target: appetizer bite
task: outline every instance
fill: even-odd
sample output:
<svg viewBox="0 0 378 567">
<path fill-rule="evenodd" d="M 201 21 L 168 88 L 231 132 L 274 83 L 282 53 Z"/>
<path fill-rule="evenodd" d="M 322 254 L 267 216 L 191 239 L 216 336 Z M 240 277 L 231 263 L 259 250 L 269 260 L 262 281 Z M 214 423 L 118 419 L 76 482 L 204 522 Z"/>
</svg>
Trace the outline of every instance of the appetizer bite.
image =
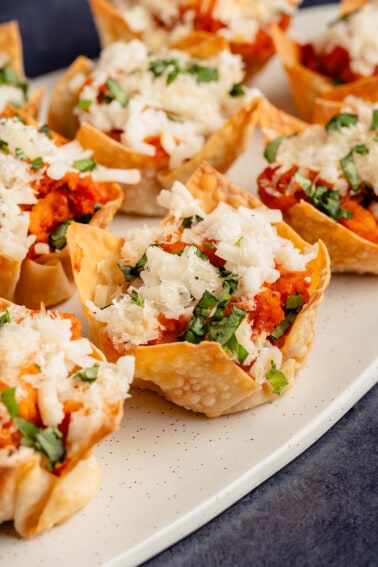
<svg viewBox="0 0 378 567">
<path fill-rule="evenodd" d="M 377 33 L 378 19 L 378 0 L 343 0 L 340 5 L 340 17 L 329 23 L 325 32 L 311 42 L 301 44 L 291 39 L 277 28 L 272 31 L 276 49 L 282 60 L 290 82 L 293 98 L 302 118 L 308 121 L 312 119 L 314 101 L 316 97 L 329 98 L 340 88 L 342 89 L 342 98 L 351 93 L 347 87 L 355 86 L 362 91 L 370 85 L 378 82 L 378 37 Z"/>
<path fill-rule="evenodd" d="M 320 238 L 325 242 L 329 252 L 333 271 L 378 274 L 378 175 L 376 166 L 378 158 L 378 104 L 368 103 L 356 98 L 350 98 L 345 101 L 336 114 L 329 116 L 326 124 L 310 125 L 288 116 L 265 101 L 261 102 L 260 122 L 267 144 L 265 156 L 269 163 L 258 178 L 258 194 L 262 201 L 270 207 L 280 209 L 286 222 L 292 226 L 306 241 L 313 242 Z"/>
<path fill-rule="evenodd" d="M 0 297 L 37 309 L 42 302 L 47 306 L 58 304 L 71 296 L 74 290 L 72 272 L 66 248 L 65 234 L 67 226 L 74 220 L 107 228 L 122 200 L 122 192 L 118 184 L 110 180 L 130 181 L 139 179 L 139 172 L 110 170 L 97 164 L 92 158 L 92 152 L 82 148 L 78 141 L 69 142 L 51 133 L 46 126 L 38 127 L 28 116 L 19 114 L 8 106 L 6 114 L 0 120 L 0 192 L 1 212 L 0 235 L 0 262 L 2 270 L 0 281 Z"/>
<path fill-rule="evenodd" d="M 170 1 L 144 0 L 136 2 L 135 0 L 90 0 L 90 4 L 103 48 L 116 40 L 140 39 L 152 49 L 167 45 L 180 48 L 182 40 L 190 39 L 194 44 L 201 43 L 206 36 L 216 36 L 224 38 L 233 52 L 242 56 L 245 64 L 246 78 L 249 78 L 263 67 L 274 53 L 274 47 L 270 33 L 270 25 L 274 23 L 284 30 L 290 25 L 291 17 L 301 0 L 216 0 L 184 0 Z"/>
<path fill-rule="evenodd" d="M 122 416 L 123 401 L 127 396 L 134 369 L 134 359 L 130 356 L 121 357 L 116 364 L 106 362 L 103 355 L 86 339 L 80 337 L 80 322 L 72 315 L 44 310 L 33 311 L 0 299 L 0 523 L 12 520 L 17 532 L 23 536 L 32 536 L 66 520 L 92 498 L 100 480 L 100 468 L 91 450 L 94 445 L 117 428 Z"/>
<path fill-rule="evenodd" d="M 6 23 L 0 24 L 0 114 L 8 103 L 15 107 L 21 108 L 32 116 L 37 117 L 44 92 L 43 88 L 35 92 L 30 97 L 28 85 L 24 72 L 22 48 L 22 44 L 18 24 L 15 20 Z"/>
<path fill-rule="evenodd" d="M 77 59 L 58 84 L 52 95 L 49 114 L 49 125 L 66 136 L 75 135 L 84 147 L 93 149 L 95 159 L 108 166 L 140 169 L 143 178 L 137 186 L 124 187 L 123 211 L 150 215 L 163 214 L 163 209 L 157 205 L 156 198 L 162 187 L 169 188 L 175 179 L 185 182 L 204 158 L 221 171 L 227 170 L 245 148 L 253 129 L 259 92 L 244 85 L 241 57 L 228 52 L 220 38 L 214 38 L 206 48 L 207 58 L 198 58 L 183 51 L 162 49 L 157 52 L 150 52 L 147 46 L 138 40 L 113 43 L 103 51 L 96 66 L 83 56 Z"/>
<path fill-rule="evenodd" d="M 237 187 L 208 165 L 203 164 L 185 186 L 177 181 L 170 191 L 162 190 L 158 202 L 169 210 L 164 222 L 157 226 L 128 230 L 124 239 L 92 227 L 72 223 L 67 234 L 69 252 L 83 310 L 89 324 L 92 339 L 113 362 L 126 353 L 134 354 L 136 363 L 134 385 L 153 390 L 179 406 L 214 417 L 254 407 L 273 399 L 292 386 L 296 371 L 304 365 L 311 347 L 317 310 L 329 280 L 329 262 L 327 252 L 322 242 L 310 246 L 281 221 L 281 212 L 269 210 L 250 194 Z"/>
</svg>

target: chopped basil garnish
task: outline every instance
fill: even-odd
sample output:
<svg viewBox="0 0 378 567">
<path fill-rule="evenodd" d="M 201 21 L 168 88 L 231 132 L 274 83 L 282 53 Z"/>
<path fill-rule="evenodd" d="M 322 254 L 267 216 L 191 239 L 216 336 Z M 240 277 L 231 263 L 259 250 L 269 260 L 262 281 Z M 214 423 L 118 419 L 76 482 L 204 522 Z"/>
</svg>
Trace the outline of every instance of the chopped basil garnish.
<svg viewBox="0 0 378 567">
<path fill-rule="evenodd" d="M 80 370 L 74 371 L 70 376 L 74 378 L 78 378 L 83 381 L 91 383 L 95 381 L 97 379 L 98 375 L 99 367 L 99 363 L 93 363 L 95 364 L 91 367 L 85 368 Z"/>
<path fill-rule="evenodd" d="M 80 172 L 84 172 L 91 171 L 95 169 L 98 163 L 94 160 L 90 159 L 86 158 L 88 159 L 83 159 L 77 160 L 72 163 L 72 167 L 80 171 Z"/>
<path fill-rule="evenodd" d="M 184 228 L 189 228 L 192 226 L 193 222 L 196 222 L 197 223 L 202 221 L 203 219 L 204 218 L 198 215 L 194 215 L 194 216 L 187 217 L 182 220 L 181 225 Z"/>
<path fill-rule="evenodd" d="M 16 148 L 15 151 L 15 156 L 16 158 L 21 160 L 24 161 L 28 158 L 27 157 L 23 149 L 21 148 Z"/>
<path fill-rule="evenodd" d="M 1 399 L 7 410 L 9 414 L 12 419 L 17 416 L 19 411 L 19 407 L 15 397 L 15 387 L 11 387 L 4 389 L 1 393 Z"/>
<path fill-rule="evenodd" d="M 236 97 L 242 96 L 245 94 L 246 90 L 244 85 L 242 84 L 244 83 L 235 83 L 232 87 L 229 93 L 231 96 Z"/>
<path fill-rule="evenodd" d="M 147 254 L 145 253 L 140 259 L 135 266 L 125 265 L 127 264 L 118 264 L 118 266 L 121 270 L 127 283 L 139 277 L 140 273 L 143 269 L 147 261 Z"/>
<path fill-rule="evenodd" d="M 366 155 L 369 151 L 367 147 L 363 144 L 359 144 L 352 147 L 350 151 L 345 157 L 340 160 L 340 164 L 344 174 L 351 186 L 353 191 L 358 191 L 361 186 L 363 182 L 359 175 L 356 167 L 354 161 L 353 154 L 354 152 L 358 153 L 362 155 Z"/>
<path fill-rule="evenodd" d="M 185 121 L 179 116 L 178 115 L 167 112 L 166 111 L 166 115 L 169 120 L 173 122 L 182 123 Z"/>
<path fill-rule="evenodd" d="M 286 331 L 290 328 L 299 312 L 304 304 L 304 300 L 302 295 L 298 293 L 294 295 L 289 295 L 286 300 L 285 307 L 285 318 L 276 325 L 273 331 L 270 336 L 270 340 L 276 341 L 285 335 Z"/>
<path fill-rule="evenodd" d="M 167 85 L 172 83 L 180 73 L 189 73 L 195 76 L 198 83 L 214 81 L 219 79 L 217 68 L 207 67 L 194 63 L 185 69 L 181 68 L 179 61 L 175 59 L 163 60 L 158 59 L 149 63 L 149 69 L 155 77 L 159 77 L 168 71 L 166 81 Z"/>
<path fill-rule="evenodd" d="M 56 427 L 49 427 L 45 429 L 41 429 L 28 420 L 18 416 L 19 411 L 19 407 L 15 397 L 15 388 L 7 388 L 1 392 L 1 399 L 11 417 L 14 421 L 22 438 L 21 444 L 25 446 L 31 447 L 44 454 L 50 459 L 49 467 L 54 468 L 56 462 L 63 460 L 65 453 L 62 434 Z"/>
<path fill-rule="evenodd" d="M 378 129 L 378 109 L 374 109 L 372 115 L 372 120 L 370 128 L 371 130 L 375 130 Z"/>
<path fill-rule="evenodd" d="M 144 307 L 144 299 L 136 290 L 132 290 L 131 295 L 131 301 L 140 307 Z"/>
<path fill-rule="evenodd" d="M 50 247 L 54 250 L 60 250 L 66 246 L 66 235 L 68 228 L 73 221 L 77 222 L 81 224 L 88 224 L 95 214 L 102 206 L 101 204 L 94 204 L 94 213 L 90 213 L 69 219 L 56 227 L 54 231 L 50 234 L 49 239 L 49 243 Z"/>
<path fill-rule="evenodd" d="M 110 78 L 104 83 L 108 89 L 110 94 L 105 94 L 106 99 L 105 102 L 109 103 L 114 100 L 115 100 L 119 103 L 121 107 L 126 107 L 128 103 L 128 96 L 122 87 L 119 82 L 111 78 Z"/>
<path fill-rule="evenodd" d="M 275 362 L 271 360 L 271 369 L 267 372 L 266 377 L 273 389 L 274 394 L 280 395 L 282 391 L 288 383 L 286 376 L 281 371 L 277 370 Z"/>
<path fill-rule="evenodd" d="M 294 180 L 301 186 L 309 200 L 310 203 L 336 221 L 337 221 L 341 218 L 349 218 L 352 216 L 352 212 L 344 209 L 340 203 L 340 193 L 325 186 L 317 186 L 297 171 L 294 176 Z"/>
<path fill-rule="evenodd" d="M 23 92 L 24 100 L 26 100 L 28 87 L 27 83 L 20 81 L 18 74 L 7 66 L 3 66 L 5 67 L 0 68 L 0 85 L 12 85 L 18 88 Z"/>
<path fill-rule="evenodd" d="M 235 242 L 235 246 L 237 247 L 240 247 L 243 239 L 243 236 L 242 236 Z"/>
<path fill-rule="evenodd" d="M 82 110 L 86 110 L 91 106 L 92 102 L 92 100 L 88 99 L 84 99 L 82 100 L 81 100 L 77 103 L 77 107 Z"/>
<path fill-rule="evenodd" d="M 57 227 L 49 236 L 49 243 L 50 247 L 54 250 L 60 250 L 66 246 L 66 235 L 68 228 L 74 219 L 70 219 L 57 226 Z"/>
<path fill-rule="evenodd" d="M 0 316 L 0 328 L 4 326 L 4 324 L 9 323 L 11 320 L 10 315 L 8 310 L 6 309 L 4 313 Z"/>
<path fill-rule="evenodd" d="M 4 140 L 0 140 L 0 150 L 6 153 L 8 153 L 10 152 L 9 147 L 9 143 Z"/>
<path fill-rule="evenodd" d="M 31 167 L 36 170 L 37 170 L 43 167 L 43 161 L 42 157 L 38 157 L 31 161 Z"/>
<path fill-rule="evenodd" d="M 349 127 L 356 124 L 358 120 L 358 115 L 354 113 L 339 113 L 330 119 L 325 126 L 326 132 L 335 131 L 340 131 L 344 127 Z"/>
<path fill-rule="evenodd" d="M 230 315 L 225 315 L 219 320 L 215 319 L 210 322 L 209 327 L 209 340 L 219 342 L 222 346 L 226 346 L 232 337 L 242 321 L 247 314 L 245 310 L 235 308 L 232 306 Z"/>
<path fill-rule="evenodd" d="M 49 126 L 46 124 L 44 124 L 40 127 L 39 132 L 40 132 L 47 136 L 50 140 L 51 138 L 51 132 Z"/>
<path fill-rule="evenodd" d="M 54 468 L 56 463 L 63 460 L 65 454 L 65 450 L 63 442 L 63 434 L 55 427 L 49 427 L 45 429 L 41 429 L 29 421 L 21 417 L 15 417 L 14 421 L 22 438 L 21 444 L 25 446 L 31 447 L 44 454 L 49 458 L 51 468 Z"/>
<path fill-rule="evenodd" d="M 288 137 L 283 135 L 277 137 L 270 142 L 266 148 L 264 152 L 264 156 L 270 164 L 271 163 L 275 161 L 278 150 L 283 140 L 287 138 Z"/>
<path fill-rule="evenodd" d="M 219 74 L 217 68 L 207 67 L 195 63 L 190 66 L 188 70 L 190 74 L 195 75 L 198 83 L 217 81 L 219 78 Z"/>
</svg>

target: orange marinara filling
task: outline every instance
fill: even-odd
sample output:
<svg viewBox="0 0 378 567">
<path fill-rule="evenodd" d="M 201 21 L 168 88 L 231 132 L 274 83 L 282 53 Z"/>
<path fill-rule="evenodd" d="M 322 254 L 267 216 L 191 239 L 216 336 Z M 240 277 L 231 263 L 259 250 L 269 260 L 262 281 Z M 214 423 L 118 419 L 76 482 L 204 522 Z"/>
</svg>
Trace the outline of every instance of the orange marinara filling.
<svg viewBox="0 0 378 567">
<path fill-rule="evenodd" d="M 351 58 L 349 53 L 343 46 L 336 46 L 329 52 L 316 53 L 314 46 L 310 43 L 299 45 L 300 55 L 300 60 L 302 65 L 318 73 L 328 76 L 336 82 L 343 83 L 347 83 L 355 81 L 363 77 L 363 76 L 352 71 L 351 66 Z M 373 71 L 372 76 L 378 75 L 378 64 Z"/>
<path fill-rule="evenodd" d="M 228 303 L 224 312 L 225 316 L 229 314 L 232 306 L 247 311 L 246 316 L 251 328 L 251 338 L 265 332 L 268 336 L 274 331 L 275 327 L 285 319 L 285 306 L 288 296 L 301 295 L 305 304 L 310 300 L 310 294 L 312 268 L 308 266 L 305 271 L 288 271 L 276 264 L 276 268 L 280 271 L 280 277 L 273 284 L 264 284 L 262 290 L 254 297 L 252 302 L 232 297 Z M 159 338 L 147 344 L 158 344 L 175 342 L 179 340 L 179 336 L 187 330 L 189 320 L 182 316 L 178 319 L 169 319 L 160 313 L 159 320 L 161 327 L 161 333 Z M 217 242 L 213 240 L 205 240 L 198 247 L 200 251 L 206 255 L 213 266 L 220 268 L 224 267 L 225 261 L 216 255 Z M 170 236 L 169 240 L 157 243 L 165 252 L 178 253 L 189 245 L 180 240 L 181 228 Z M 272 343 L 279 347 L 285 342 L 286 332 L 278 341 L 272 339 Z M 240 364 L 247 370 L 245 366 Z"/>
<path fill-rule="evenodd" d="M 18 416 L 23 418 L 40 428 L 44 428 L 41 419 L 38 403 L 38 390 L 30 382 L 23 378 L 24 376 L 38 374 L 40 370 L 37 364 L 31 363 L 20 367 L 19 372 L 17 392 Z M 12 427 L 12 420 L 10 420 L 0 425 L 0 449 L 8 449 L 12 452 L 21 445 L 22 438 L 19 432 Z M 64 418 L 57 428 L 62 433 L 64 447 L 66 442 L 71 415 L 74 412 L 80 410 L 83 406 L 82 402 L 76 401 L 65 401 L 63 408 Z M 72 314 L 59 312 L 49 312 L 58 319 L 71 319 L 71 340 L 76 340 L 81 339 L 81 324 L 77 318 Z M 59 476 L 69 464 L 70 459 L 66 456 L 62 462 L 58 462 L 53 470 L 47 469 Z M 3 391 L 10 388 L 5 376 L 2 380 L 0 377 L 0 396 Z M 97 352 L 93 351 L 91 356 L 95 358 L 100 359 Z M 39 312 L 34 310 L 30 312 L 30 316 Z M 73 371 L 78 370 L 74 367 Z"/>
<path fill-rule="evenodd" d="M 91 175 L 80 176 L 77 172 L 67 172 L 60 180 L 54 180 L 45 175 L 33 186 L 38 202 L 30 207 L 24 206 L 24 210 L 30 210 L 29 234 L 36 235 L 36 243 L 48 243 L 50 234 L 61 224 L 69 220 L 76 219 L 86 215 L 93 215 L 95 211 L 95 205 L 102 205 L 109 201 L 110 197 L 106 184 L 95 182 Z M 33 258 L 35 254 L 33 245 L 27 256 Z"/>
<path fill-rule="evenodd" d="M 277 208 L 284 212 L 296 204 L 302 199 L 309 200 L 300 184 L 295 181 L 294 175 L 298 169 L 295 165 L 281 174 L 276 173 L 280 168 L 279 164 L 278 166 L 267 167 L 259 176 L 257 181 L 259 198 L 270 208 Z M 359 236 L 374 243 L 378 243 L 378 222 L 370 211 L 363 205 L 366 197 L 366 193 L 363 189 L 354 195 L 350 189 L 346 196 L 340 197 L 340 204 L 345 211 L 349 211 L 351 214 L 350 218 L 339 218 L 338 222 Z M 325 186 L 332 190 L 332 186 L 328 183 L 316 178 L 318 173 L 314 171 L 308 171 L 306 177 L 311 181 L 317 180 L 315 184 Z"/>
</svg>

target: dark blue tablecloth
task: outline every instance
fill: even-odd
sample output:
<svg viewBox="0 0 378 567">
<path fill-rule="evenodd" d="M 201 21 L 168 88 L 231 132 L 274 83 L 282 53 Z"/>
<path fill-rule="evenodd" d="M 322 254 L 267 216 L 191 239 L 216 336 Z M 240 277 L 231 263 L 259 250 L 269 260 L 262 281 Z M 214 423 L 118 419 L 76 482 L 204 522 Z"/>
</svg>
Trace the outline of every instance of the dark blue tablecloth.
<svg viewBox="0 0 378 567">
<path fill-rule="evenodd" d="M 378 387 L 371 391 L 325 435 L 302 455 L 217 518 L 190 536 L 148 562 L 149 567 L 267 566 L 294 566 L 372 567 L 378 564 L 378 544 L 376 518 L 378 501 L 376 476 L 377 460 L 376 444 Z M 0 21 L 18 18 L 23 38 L 25 66 L 28 76 L 32 77 L 68 65 L 80 52 L 91 57 L 98 55 L 99 44 L 86 0 L 1 0 Z M 309 0 L 304 2 L 303 7 L 325 4 L 329 2 Z"/>
</svg>

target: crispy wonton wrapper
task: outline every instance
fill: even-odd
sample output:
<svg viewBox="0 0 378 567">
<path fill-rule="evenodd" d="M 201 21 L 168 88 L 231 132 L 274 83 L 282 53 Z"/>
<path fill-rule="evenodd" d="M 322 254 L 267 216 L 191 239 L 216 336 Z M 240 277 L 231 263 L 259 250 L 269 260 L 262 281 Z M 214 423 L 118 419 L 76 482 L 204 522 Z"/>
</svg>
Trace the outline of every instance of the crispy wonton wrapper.
<svg viewBox="0 0 378 567">
<path fill-rule="evenodd" d="M 103 411 L 96 430 L 88 439 L 86 443 L 77 450 L 62 473 L 58 476 L 48 471 L 42 463 L 43 459 L 42 453 L 36 451 L 31 454 L 21 452 L 0 459 L 0 523 L 6 521 L 13 520 L 16 531 L 24 537 L 29 537 L 37 534 L 65 521 L 77 511 L 89 502 L 98 488 L 101 478 L 101 472 L 100 467 L 92 451 L 93 446 L 110 433 L 117 429 L 123 413 L 123 402 L 120 400 L 111 405 L 107 404 Z M 12 304 L 6 300 L 0 298 L 0 312 L 4 311 Z M 104 356 L 96 347 L 92 345 L 98 359 L 105 360 Z"/>
<path fill-rule="evenodd" d="M 330 256 L 332 272 L 349 272 L 378 274 L 378 245 L 363 238 L 354 233 L 349 229 L 338 223 L 304 200 L 301 201 L 283 212 L 284 220 L 304 239 L 309 242 L 314 242 L 320 239 L 326 244 Z M 311 125 L 300 121 L 276 108 L 265 99 L 261 101 L 259 121 L 266 143 L 281 135 L 289 135 L 300 132 Z M 336 107 L 334 101 L 327 105 L 327 100 L 323 109 L 322 122 L 327 122 L 329 118 L 339 111 L 340 106 Z"/>
<path fill-rule="evenodd" d="M 185 342 L 136 347 L 129 351 L 136 359 L 135 377 L 133 385 L 152 390 L 180 406 L 213 417 L 236 412 L 254 407 L 276 398 L 269 383 L 259 386 L 252 377 L 233 362 L 217 342 L 205 341 L 197 345 Z M 75 278 L 84 313 L 88 321 L 92 339 L 103 351 L 109 360 L 115 361 L 121 355 L 114 348 L 105 332 L 104 325 L 96 320 L 86 306 L 86 300 L 93 300 L 97 284 L 109 285 L 116 282 L 122 284 L 123 277 L 117 265 L 123 242 L 122 238 L 88 226 L 72 224 L 68 231 L 67 240 Z M 327 251 L 320 241 L 318 257 L 312 261 L 313 271 L 311 286 L 311 298 L 297 317 L 282 347 L 283 357 L 282 371 L 288 379 L 289 387 L 293 384 L 295 372 L 304 366 L 312 343 L 317 310 L 329 280 L 329 261 Z M 210 213 L 222 200 L 235 207 L 242 205 L 253 208 L 262 204 L 254 197 L 236 186 L 207 164 L 202 164 L 186 185 L 195 198 L 199 199 L 205 212 Z M 280 222 L 277 229 L 280 235 L 291 240 L 301 250 L 307 245 L 290 227 Z M 106 257 L 107 273 L 97 272 L 97 266 Z"/>
<path fill-rule="evenodd" d="M 61 303 L 71 297 L 75 290 L 71 265 L 66 247 L 48 254 L 41 254 L 33 258 L 25 258 L 21 261 L 0 255 L 1 276 L 0 281 L 0 296 L 33 309 L 39 308 L 42 301 L 47 308 Z M 106 229 L 110 224 L 121 204 L 123 196 L 122 191 L 118 183 L 106 182 L 109 199 L 99 210 L 95 212 L 90 222 L 91 225 Z M 19 115 L 26 124 L 38 126 L 34 119 L 22 110 L 7 106 L 1 116 L 7 118 Z M 58 134 L 52 132 L 52 137 L 58 145 L 64 144 L 68 141 Z"/>
<path fill-rule="evenodd" d="M 355 96 L 359 96 L 366 90 L 378 88 L 378 76 L 362 78 L 347 84 L 335 86 L 331 78 L 308 68 L 301 64 L 299 44 L 292 39 L 276 26 L 273 26 L 271 31 L 276 51 L 281 59 L 288 77 L 291 91 L 294 102 L 298 110 L 300 117 L 308 122 L 315 121 L 313 115 L 315 102 L 317 98 L 321 98 L 335 100 L 340 100 L 349 94 L 360 92 Z M 362 7 L 365 4 L 370 0 L 345 0 L 340 3 L 340 13 L 345 14 Z"/>
<path fill-rule="evenodd" d="M 17 74 L 21 81 L 26 81 L 23 60 L 22 43 L 19 28 L 17 21 L 11 21 L 1 24 L 0 25 L 0 54 L 6 54 L 9 58 L 9 62 L 6 66 L 8 67 Z M 39 113 L 40 107 L 45 91 L 44 89 L 39 89 L 31 95 L 22 107 L 22 109 L 33 117 L 37 117 Z"/>
<path fill-rule="evenodd" d="M 175 180 L 185 183 L 200 164 L 206 161 L 221 172 L 226 172 L 245 149 L 251 137 L 257 118 L 258 96 L 252 100 L 227 120 L 221 128 L 210 136 L 200 151 L 174 170 L 162 169 L 156 162 L 155 158 L 134 151 L 87 123 L 80 125 L 72 112 L 79 99 L 69 88 L 69 81 L 77 74 L 89 75 L 93 66 L 92 62 L 84 56 L 79 56 L 58 82 L 52 94 L 50 103 L 48 121 L 51 128 L 67 137 L 75 136 L 84 148 L 93 150 L 95 159 L 104 166 L 129 169 L 136 168 L 141 172 L 141 182 L 135 185 L 121 185 L 125 195 L 120 209 L 124 212 L 151 216 L 164 214 L 164 210 L 156 202 L 156 198 L 162 188 L 170 188 Z M 192 56 L 209 57 L 224 50 L 224 39 L 212 36 L 211 41 L 192 45 L 190 38 L 185 41 L 186 49 Z"/>
<path fill-rule="evenodd" d="M 181 40 L 169 43 L 170 48 L 182 49 L 187 50 L 187 45 L 188 41 L 192 43 L 193 47 L 197 50 L 206 43 L 210 43 L 215 38 L 222 39 L 227 47 L 234 53 L 241 55 L 244 63 L 245 77 L 245 81 L 249 80 L 261 70 L 275 53 L 275 46 L 270 34 L 269 30 L 264 30 L 264 34 L 260 41 L 259 49 L 255 49 L 253 43 L 249 49 L 249 44 L 245 43 L 244 39 L 229 41 L 214 34 L 206 31 L 194 29 L 185 37 Z M 108 0 L 89 0 L 89 3 L 102 48 L 103 48 L 116 41 L 122 40 L 127 41 L 134 39 L 139 39 L 143 41 L 143 33 L 134 31 L 130 28 L 122 16 L 120 11 Z M 280 25 L 280 29 L 286 29 L 290 23 L 290 18 L 287 16 L 282 18 Z M 206 57 L 210 57 L 209 53 Z"/>
</svg>

